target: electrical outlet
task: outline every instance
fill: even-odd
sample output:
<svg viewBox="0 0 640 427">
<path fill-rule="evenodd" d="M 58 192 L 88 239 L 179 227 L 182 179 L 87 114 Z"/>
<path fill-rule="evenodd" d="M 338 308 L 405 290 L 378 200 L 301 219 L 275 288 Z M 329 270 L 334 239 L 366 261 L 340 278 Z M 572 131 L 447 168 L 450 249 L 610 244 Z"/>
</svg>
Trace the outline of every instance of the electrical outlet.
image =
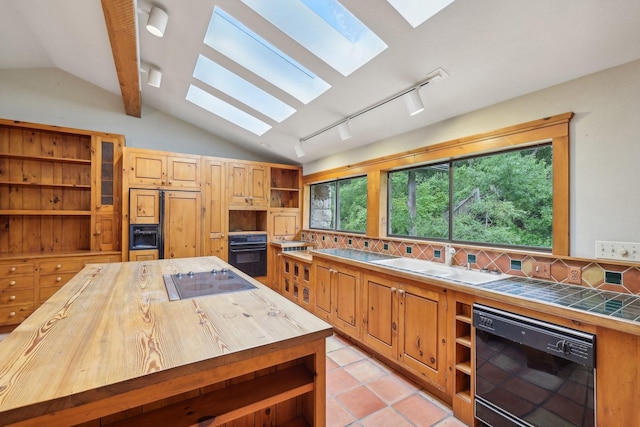
<svg viewBox="0 0 640 427">
<path fill-rule="evenodd" d="M 605 241 L 596 241 L 596 258 L 640 262 L 640 243 L 617 242 Z"/>
<path fill-rule="evenodd" d="M 533 277 L 545 279 L 551 279 L 550 264 L 549 262 L 534 262 L 533 267 L 533 271 L 532 273 Z"/>
<path fill-rule="evenodd" d="M 582 284 L 582 280 L 581 275 L 582 271 L 580 267 L 573 266 L 569 266 L 568 269 L 568 277 L 567 282 L 571 284 L 575 284 L 579 285 Z"/>
</svg>

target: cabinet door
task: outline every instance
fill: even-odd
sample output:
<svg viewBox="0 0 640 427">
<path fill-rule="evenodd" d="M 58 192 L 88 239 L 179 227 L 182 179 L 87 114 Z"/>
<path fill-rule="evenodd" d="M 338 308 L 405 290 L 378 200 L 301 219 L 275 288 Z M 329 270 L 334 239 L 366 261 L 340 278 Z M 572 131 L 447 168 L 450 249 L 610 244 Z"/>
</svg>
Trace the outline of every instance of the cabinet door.
<svg viewBox="0 0 640 427">
<path fill-rule="evenodd" d="M 399 358 L 407 366 L 440 387 L 444 387 L 446 380 L 446 299 L 444 294 L 417 286 L 405 285 L 399 291 L 399 328 L 400 332 L 399 347 Z"/>
<path fill-rule="evenodd" d="M 205 159 L 203 166 L 204 186 L 204 204 L 205 218 L 203 234 L 205 239 L 204 246 L 206 255 L 218 257 L 225 261 L 229 258 L 226 249 L 226 230 L 225 225 L 227 222 L 226 218 L 225 179 L 225 162 L 209 159 Z"/>
<path fill-rule="evenodd" d="M 129 211 L 130 220 L 130 224 L 159 224 L 160 206 L 160 192 L 157 190 L 135 189 L 131 189 L 129 193 L 130 205 Z"/>
<path fill-rule="evenodd" d="M 152 250 L 145 250 L 129 251 L 129 261 L 139 261 L 158 260 L 158 252 L 157 248 Z"/>
<path fill-rule="evenodd" d="M 392 358 L 396 358 L 397 340 L 397 303 L 396 298 L 398 285 L 395 282 L 378 277 L 365 275 L 365 305 L 363 339 L 365 343 L 385 356 Z"/>
<path fill-rule="evenodd" d="M 115 251 L 119 249 L 119 244 L 118 233 L 119 227 L 118 222 L 112 213 L 107 214 L 101 214 L 95 215 L 95 226 L 94 237 L 96 250 L 101 251 Z"/>
<path fill-rule="evenodd" d="M 269 229 L 272 239 L 294 239 L 298 232 L 300 226 L 299 222 L 300 218 L 299 212 L 297 210 L 293 212 L 281 211 L 272 211 L 270 213 L 270 227 Z"/>
<path fill-rule="evenodd" d="M 269 194 L 268 190 L 269 176 L 269 168 L 262 165 L 250 165 L 250 185 L 249 192 L 250 204 L 253 206 L 267 207 L 269 202 Z"/>
<path fill-rule="evenodd" d="M 331 321 L 332 314 L 331 303 L 331 286 L 332 270 L 328 264 L 318 263 L 314 266 L 315 270 L 315 314 L 327 321 Z"/>
<path fill-rule="evenodd" d="M 129 175 L 129 185 L 142 185 L 161 186 L 166 184 L 167 157 L 163 155 L 148 153 L 129 152 L 129 159 L 130 168 Z"/>
<path fill-rule="evenodd" d="M 354 337 L 359 337 L 359 325 L 358 316 L 359 310 L 358 303 L 359 289 L 360 283 L 359 273 L 343 267 L 336 269 L 333 276 L 334 284 L 332 284 L 335 294 L 334 322 L 336 327 L 349 334 Z"/>
<path fill-rule="evenodd" d="M 249 171 L 248 164 L 242 163 L 234 163 L 227 163 L 227 175 L 229 187 L 228 200 L 229 205 L 238 206 L 243 206 L 248 205 L 249 189 L 248 191 L 249 183 Z"/>
<path fill-rule="evenodd" d="M 172 187 L 193 188 L 199 188 L 200 184 L 200 179 L 199 160 L 195 158 L 182 157 L 178 156 L 169 156 L 167 159 L 167 184 Z"/>
<path fill-rule="evenodd" d="M 174 258 L 195 257 L 200 256 L 201 251 L 200 244 L 201 204 L 201 197 L 199 192 L 192 192 L 170 191 L 165 193 L 165 218 L 163 226 L 164 250 L 164 258 Z"/>
</svg>

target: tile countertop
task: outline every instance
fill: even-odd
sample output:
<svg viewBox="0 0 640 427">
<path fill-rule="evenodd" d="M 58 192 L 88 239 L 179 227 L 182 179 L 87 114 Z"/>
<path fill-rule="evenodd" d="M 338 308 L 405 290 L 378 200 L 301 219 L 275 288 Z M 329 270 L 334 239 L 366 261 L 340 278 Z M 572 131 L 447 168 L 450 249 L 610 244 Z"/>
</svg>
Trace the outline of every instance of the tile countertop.
<svg viewBox="0 0 640 427">
<path fill-rule="evenodd" d="M 511 276 L 480 284 L 471 284 L 421 273 L 411 272 L 370 262 L 374 261 L 395 258 L 395 256 L 350 249 L 335 249 L 328 249 L 310 250 L 311 254 L 341 258 L 357 262 L 361 265 L 394 272 L 406 277 L 435 279 L 440 283 L 446 283 L 451 288 L 458 291 L 494 298 L 502 295 L 508 296 L 509 300 L 502 300 L 506 302 L 522 301 L 539 303 L 541 308 L 557 306 L 564 311 L 555 313 L 571 317 L 574 312 L 583 313 L 596 318 L 586 320 L 593 323 L 611 327 L 621 326 L 626 331 L 640 336 L 640 296 L 630 294 L 599 290 L 594 288 L 515 276 Z"/>
</svg>

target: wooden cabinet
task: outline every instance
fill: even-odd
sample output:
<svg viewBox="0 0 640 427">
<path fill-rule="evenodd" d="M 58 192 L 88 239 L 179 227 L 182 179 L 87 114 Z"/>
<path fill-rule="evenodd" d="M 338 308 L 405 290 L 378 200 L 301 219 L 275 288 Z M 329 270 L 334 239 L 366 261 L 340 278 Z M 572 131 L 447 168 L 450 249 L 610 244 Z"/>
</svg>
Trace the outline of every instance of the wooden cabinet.
<svg viewBox="0 0 640 427">
<path fill-rule="evenodd" d="M 474 378 L 473 374 L 474 370 L 474 361 L 472 355 L 472 350 L 474 347 L 474 334 L 472 324 L 472 310 L 473 300 L 470 296 L 456 295 L 454 302 L 455 308 L 452 312 L 453 318 L 449 320 L 453 327 L 453 334 L 455 342 L 453 349 L 454 354 L 452 356 L 454 368 L 455 368 L 453 382 L 453 395 L 452 404 L 454 415 L 468 425 L 473 425 L 474 419 L 473 402 Z"/>
<path fill-rule="evenodd" d="M 200 156 L 181 155 L 152 150 L 136 149 L 127 149 L 128 165 L 128 178 L 129 186 L 144 186 L 161 187 L 184 188 L 200 188 Z"/>
<path fill-rule="evenodd" d="M 446 339 L 447 335 L 446 322 L 447 305 L 446 294 L 427 285 L 397 280 L 391 277 L 364 273 L 364 298 L 365 304 L 364 327 L 362 341 L 382 355 L 399 361 L 402 365 L 443 390 L 446 385 L 446 372 L 447 354 Z"/>
<path fill-rule="evenodd" d="M 160 213 L 161 209 L 160 194 L 159 190 L 137 189 L 130 189 L 129 193 L 130 213 L 129 224 L 160 224 Z"/>
<path fill-rule="evenodd" d="M 165 229 L 163 235 L 164 239 L 164 259 L 174 258 L 196 257 L 201 255 L 201 227 L 202 217 L 201 194 L 198 192 L 180 191 L 165 191 L 164 210 L 164 225 Z"/>
<path fill-rule="evenodd" d="M 313 311 L 313 302 L 312 297 L 314 293 L 312 288 L 311 273 L 312 266 L 310 262 L 303 261 L 284 252 L 279 256 L 280 264 L 280 293 L 309 311 Z"/>
<path fill-rule="evenodd" d="M 229 207 L 251 209 L 267 209 L 269 202 L 268 186 L 269 182 L 269 167 L 261 163 L 241 162 L 229 162 L 227 165 L 228 195 L 228 203 Z"/>
<path fill-rule="evenodd" d="M 355 338 L 360 338 L 360 314 L 361 272 L 345 264 L 317 261 L 314 266 L 315 272 L 314 294 L 315 298 L 314 312 L 320 317 L 332 323 L 334 327 Z"/>
<path fill-rule="evenodd" d="M 301 170 L 299 167 L 272 166 L 270 172 L 270 208 L 300 209 Z"/>
<path fill-rule="evenodd" d="M 426 379 L 440 389 L 445 390 L 447 374 L 446 366 L 447 362 L 447 304 L 446 295 L 443 291 L 423 285 L 403 284 L 398 291 L 399 308 L 398 315 L 398 327 L 400 331 L 398 343 L 399 347 L 398 358 L 402 364 Z"/>
<path fill-rule="evenodd" d="M 300 231 L 300 214 L 298 209 L 293 210 L 289 209 L 275 209 L 271 208 L 269 214 L 269 233 L 271 239 L 280 240 L 294 240 Z"/>
<path fill-rule="evenodd" d="M 99 255 L 78 255 L 74 256 L 64 255 L 52 257 L 35 257 L 20 259 L 20 258 L 0 260 L 0 327 L 14 325 L 20 323 L 80 271 L 86 264 L 95 263 L 118 262 L 122 257 L 116 251 L 111 254 Z"/>
<path fill-rule="evenodd" d="M 212 256 L 216 256 L 226 261 L 228 259 L 227 246 L 227 232 L 228 214 L 226 208 L 225 186 L 226 182 L 225 166 L 225 162 L 220 159 L 210 158 L 203 158 L 203 200 L 205 216 L 203 233 L 204 243 L 204 255 Z"/>
</svg>

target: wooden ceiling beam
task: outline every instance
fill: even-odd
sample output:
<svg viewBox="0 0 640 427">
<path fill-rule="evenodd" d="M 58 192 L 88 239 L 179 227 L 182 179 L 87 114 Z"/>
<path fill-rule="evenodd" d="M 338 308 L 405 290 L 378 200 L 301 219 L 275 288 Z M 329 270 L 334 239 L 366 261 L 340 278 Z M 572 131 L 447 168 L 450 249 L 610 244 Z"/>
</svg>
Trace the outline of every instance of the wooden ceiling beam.
<svg viewBox="0 0 640 427">
<path fill-rule="evenodd" d="M 139 75 L 139 66 L 136 29 L 135 0 L 101 0 L 104 15 L 117 73 L 126 114 L 135 117 L 141 117 L 141 99 Z"/>
</svg>

